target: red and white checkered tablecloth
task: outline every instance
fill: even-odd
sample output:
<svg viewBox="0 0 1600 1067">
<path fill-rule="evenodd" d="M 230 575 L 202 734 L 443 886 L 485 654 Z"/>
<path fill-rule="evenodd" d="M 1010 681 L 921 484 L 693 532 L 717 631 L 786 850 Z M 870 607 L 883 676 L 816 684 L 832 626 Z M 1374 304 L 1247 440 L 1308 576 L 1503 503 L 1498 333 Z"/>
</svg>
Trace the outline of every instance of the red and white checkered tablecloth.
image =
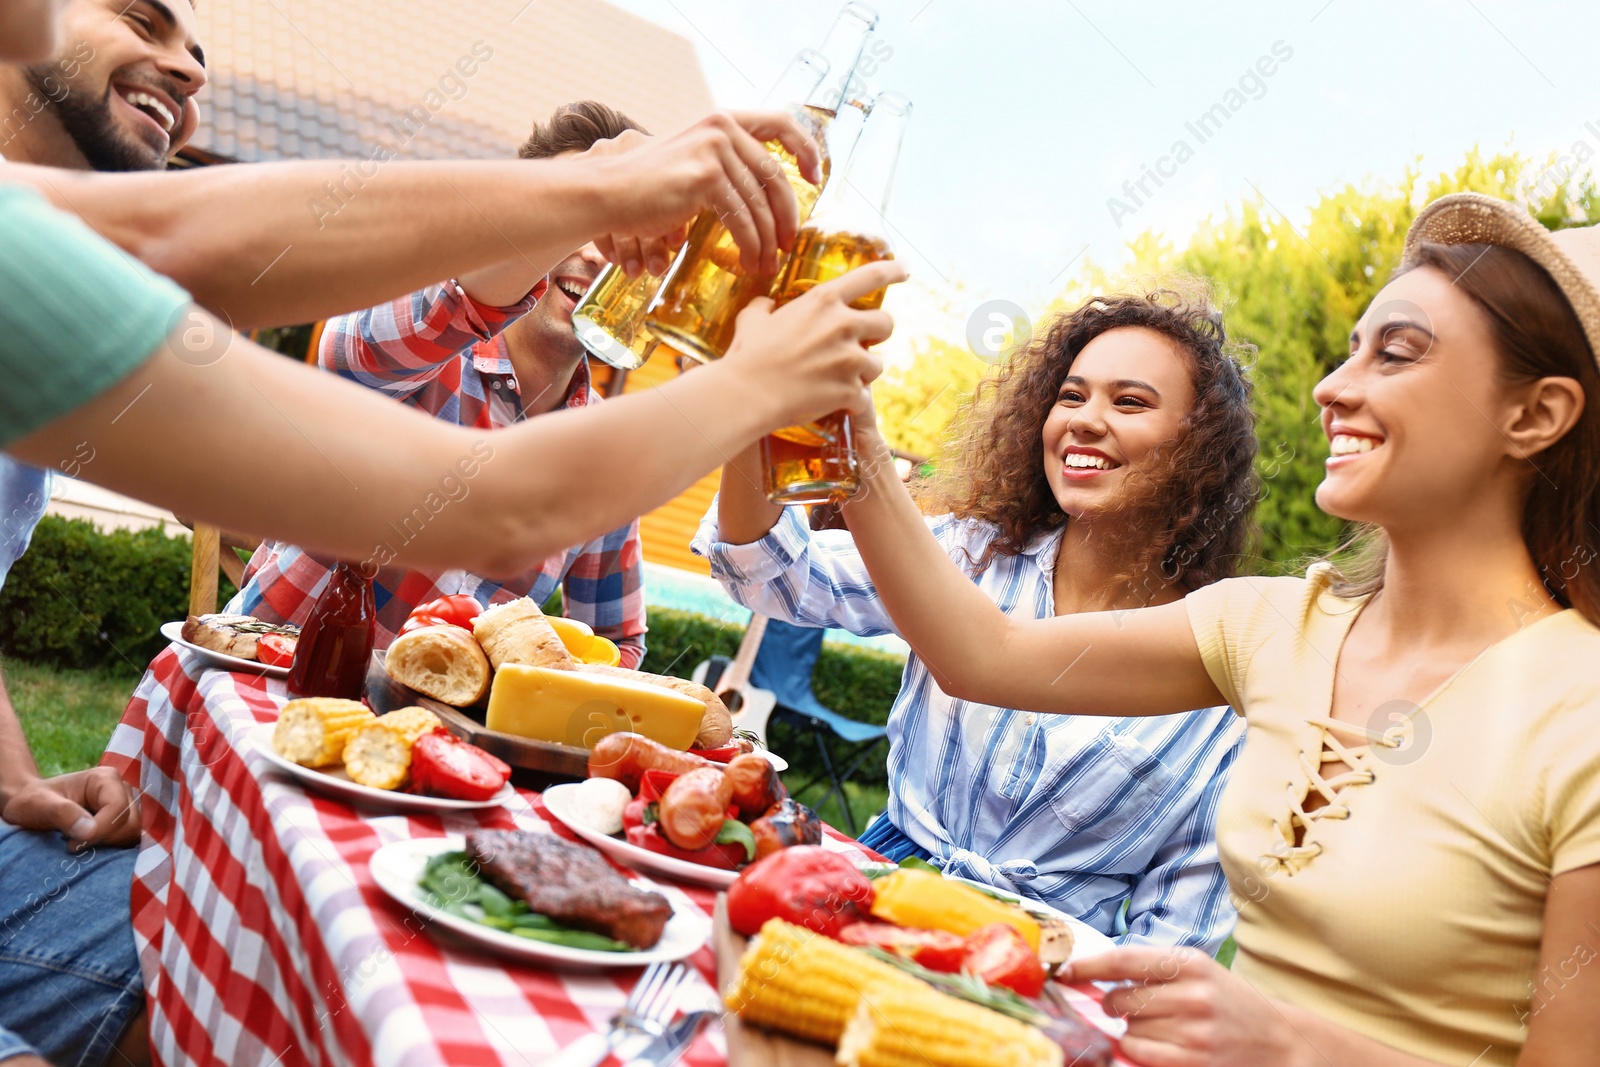
<svg viewBox="0 0 1600 1067">
<path fill-rule="evenodd" d="M 285 699 L 282 681 L 207 669 L 194 654 L 172 645 L 151 663 L 111 740 L 104 761 L 142 791 L 144 830 L 132 891 L 132 919 L 148 990 L 151 1039 L 157 1062 L 228 1067 L 343 1064 L 529 1066 L 591 1032 L 605 1029 L 640 973 L 637 968 L 594 973 L 547 970 L 435 939 L 416 916 L 391 900 L 376 886 L 367 864 L 378 847 L 398 839 L 436 837 L 488 826 L 565 833 L 533 792 L 523 791 L 500 808 L 440 815 L 379 815 L 305 790 L 274 773 L 242 736 L 257 723 L 274 721 Z M 727 1061 L 721 1030 L 710 1026 L 681 1062 L 699 1067 Z M 688 960 L 708 984 L 714 982 L 714 959 L 708 944 Z M 711 914 L 715 891 L 682 886 L 692 904 Z M 1072 998 L 1087 1017 L 1103 1022 L 1096 999 L 1079 993 Z"/>
</svg>

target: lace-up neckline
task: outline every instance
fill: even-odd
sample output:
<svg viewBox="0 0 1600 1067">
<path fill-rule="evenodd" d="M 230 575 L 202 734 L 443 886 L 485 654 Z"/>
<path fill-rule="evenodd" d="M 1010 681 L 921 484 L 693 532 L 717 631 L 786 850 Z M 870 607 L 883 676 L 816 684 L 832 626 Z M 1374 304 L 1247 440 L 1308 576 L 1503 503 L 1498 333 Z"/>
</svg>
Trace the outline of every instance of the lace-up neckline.
<svg viewBox="0 0 1600 1067">
<path fill-rule="evenodd" d="M 1346 800 L 1350 788 L 1371 784 L 1375 779 L 1372 746 L 1398 749 L 1409 731 L 1409 721 L 1399 722 L 1380 735 L 1374 735 L 1363 727 L 1329 717 L 1304 719 L 1306 725 L 1320 730 L 1321 746 L 1315 761 L 1303 748 L 1299 755 L 1299 763 L 1308 783 L 1301 789 L 1293 780 L 1285 786 L 1286 814 L 1275 819 L 1273 825 L 1282 843 L 1263 857 L 1285 873 L 1292 874 L 1302 869 L 1323 850 L 1314 838 L 1313 829 L 1320 820 L 1345 820 L 1351 815 Z M 1337 732 L 1367 737 L 1367 744 L 1346 745 L 1333 735 Z M 1325 777 L 1321 768 L 1332 763 L 1342 763 L 1348 769 Z M 1324 801 L 1319 807 L 1306 807 L 1315 795 Z"/>
</svg>

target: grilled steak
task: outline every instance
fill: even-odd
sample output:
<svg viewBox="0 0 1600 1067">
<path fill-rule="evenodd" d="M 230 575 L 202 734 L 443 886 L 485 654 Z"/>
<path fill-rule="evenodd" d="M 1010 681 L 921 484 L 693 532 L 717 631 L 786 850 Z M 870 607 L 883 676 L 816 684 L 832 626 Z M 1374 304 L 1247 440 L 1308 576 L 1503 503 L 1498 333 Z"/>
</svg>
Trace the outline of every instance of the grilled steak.
<svg viewBox="0 0 1600 1067">
<path fill-rule="evenodd" d="M 629 884 L 598 852 L 547 833 L 490 830 L 466 835 L 467 852 L 489 881 L 512 898 L 525 901 L 530 909 L 575 928 L 602 934 L 642 950 L 655 947 L 672 912 L 671 903 L 659 893 L 640 890 Z"/>
</svg>

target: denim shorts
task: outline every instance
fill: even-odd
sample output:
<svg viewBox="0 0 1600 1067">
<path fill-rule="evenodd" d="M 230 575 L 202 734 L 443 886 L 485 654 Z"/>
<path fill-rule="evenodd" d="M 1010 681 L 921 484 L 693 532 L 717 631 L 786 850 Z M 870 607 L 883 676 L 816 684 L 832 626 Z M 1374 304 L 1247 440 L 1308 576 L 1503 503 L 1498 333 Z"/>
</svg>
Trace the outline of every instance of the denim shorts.
<svg viewBox="0 0 1600 1067">
<path fill-rule="evenodd" d="M 129 903 L 136 849 L 99 847 L 72 854 L 60 834 L 22 830 L 0 821 L 0 1061 L 26 1052 L 40 1055 L 59 1067 L 97 1067 L 106 1061 L 128 1023 L 143 1006 L 143 983 L 132 934 Z"/>
</svg>

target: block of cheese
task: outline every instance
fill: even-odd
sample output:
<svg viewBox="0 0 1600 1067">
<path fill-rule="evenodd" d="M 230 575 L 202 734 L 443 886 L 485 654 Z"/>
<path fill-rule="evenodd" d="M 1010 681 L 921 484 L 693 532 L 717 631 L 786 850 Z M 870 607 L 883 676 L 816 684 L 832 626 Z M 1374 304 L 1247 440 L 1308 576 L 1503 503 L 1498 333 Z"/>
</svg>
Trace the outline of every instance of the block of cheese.
<svg viewBox="0 0 1600 1067">
<path fill-rule="evenodd" d="M 705 710 L 705 703 L 670 689 L 633 680 L 507 662 L 494 675 L 485 722 L 487 728 L 529 738 L 589 748 L 602 737 L 616 732 L 633 731 L 677 750 L 687 750 L 697 737 Z"/>
</svg>

